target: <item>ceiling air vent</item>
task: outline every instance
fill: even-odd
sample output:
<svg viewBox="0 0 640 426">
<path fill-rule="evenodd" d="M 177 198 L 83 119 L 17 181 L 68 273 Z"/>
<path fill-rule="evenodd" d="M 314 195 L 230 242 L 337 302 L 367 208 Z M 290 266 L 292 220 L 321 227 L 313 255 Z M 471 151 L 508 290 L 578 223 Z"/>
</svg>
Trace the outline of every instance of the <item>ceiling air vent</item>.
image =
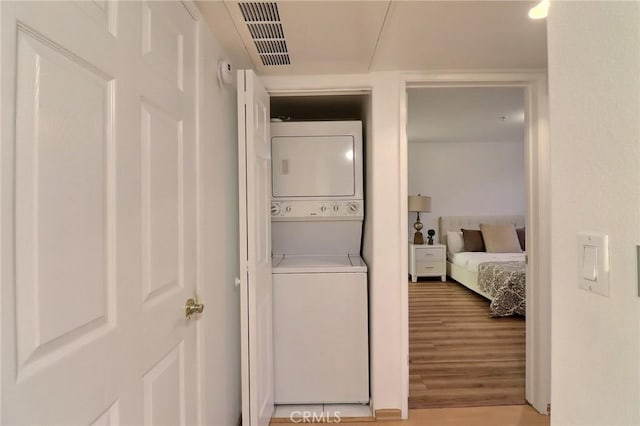
<svg viewBox="0 0 640 426">
<path fill-rule="evenodd" d="M 252 39 L 256 47 L 259 56 L 264 66 L 275 66 L 290 65 L 290 59 L 282 25 L 280 19 L 277 3 L 273 2 L 240 2 L 239 6 Z"/>
</svg>

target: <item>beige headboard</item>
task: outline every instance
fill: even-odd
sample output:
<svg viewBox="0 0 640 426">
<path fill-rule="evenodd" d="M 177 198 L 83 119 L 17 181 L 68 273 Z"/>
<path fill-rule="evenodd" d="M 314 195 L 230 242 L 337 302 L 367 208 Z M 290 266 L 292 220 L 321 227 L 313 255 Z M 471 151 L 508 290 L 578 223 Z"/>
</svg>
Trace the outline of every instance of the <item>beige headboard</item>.
<svg viewBox="0 0 640 426">
<path fill-rule="evenodd" d="M 515 215 L 511 216 L 444 216 L 439 218 L 439 238 L 440 244 L 446 245 L 447 232 L 452 231 L 460 231 L 461 228 L 470 229 L 480 229 L 480 224 L 497 224 L 512 223 L 517 227 L 523 227 L 525 224 L 525 220 L 524 216 Z"/>
</svg>

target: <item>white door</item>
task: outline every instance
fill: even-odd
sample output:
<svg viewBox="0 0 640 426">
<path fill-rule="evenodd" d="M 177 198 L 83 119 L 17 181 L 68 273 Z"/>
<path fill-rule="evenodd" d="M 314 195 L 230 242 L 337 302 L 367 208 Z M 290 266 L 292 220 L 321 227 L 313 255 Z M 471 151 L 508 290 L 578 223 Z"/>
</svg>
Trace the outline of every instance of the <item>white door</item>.
<svg viewBox="0 0 640 426">
<path fill-rule="evenodd" d="M 238 75 L 239 164 L 240 238 L 242 381 L 242 417 L 244 426 L 268 425 L 274 409 L 273 396 L 273 348 L 270 203 L 271 199 L 271 153 L 269 135 L 269 96 L 252 70 L 239 70 Z"/>
<path fill-rule="evenodd" d="M 195 94 L 195 23 L 180 2 L 2 2 L 2 96 L 0 174 L 2 204 L 0 208 L 2 346 L 1 423 L 5 425 L 117 425 L 182 425 L 196 423 L 197 388 L 195 319 L 185 320 L 185 300 L 195 294 L 196 205 Z"/>
</svg>

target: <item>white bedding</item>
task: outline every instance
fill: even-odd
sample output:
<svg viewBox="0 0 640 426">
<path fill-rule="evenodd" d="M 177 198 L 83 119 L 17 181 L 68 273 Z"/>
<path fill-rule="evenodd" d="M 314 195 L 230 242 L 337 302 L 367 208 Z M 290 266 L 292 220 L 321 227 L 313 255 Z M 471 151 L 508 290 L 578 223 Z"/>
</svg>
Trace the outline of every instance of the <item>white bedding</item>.
<svg viewBox="0 0 640 426">
<path fill-rule="evenodd" d="M 478 265 L 483 262 L 520 261 L 525 261 L 525 253 L 497 253 L 475 252 L 460 252 L 451 255 L 450 262 L 473 272 L 478 272 Z"/>
</svg>

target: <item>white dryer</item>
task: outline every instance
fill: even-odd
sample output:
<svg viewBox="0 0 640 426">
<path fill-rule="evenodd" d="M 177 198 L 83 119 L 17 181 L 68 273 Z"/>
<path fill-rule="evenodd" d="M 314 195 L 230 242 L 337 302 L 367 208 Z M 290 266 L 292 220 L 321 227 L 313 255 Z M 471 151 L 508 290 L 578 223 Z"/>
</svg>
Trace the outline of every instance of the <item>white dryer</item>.
<svg viewBox="0 0 640 426">
<path fill-rule="evenodd" d="M 272 123 L 272 212 L 274 365 L 275 404 L 344 403 L 369 403 L 367 266 L 359 255 L 364 215 L 362 152 L 362 124 L 358 121 L 346 122 L 296 122 Z"/>
<path fill-rule="evenodd" d="M 271 123 L 272 167 L 272 189 L 274 201 L 302 200 L 363 200 L 362 121 L 328 121 L 326 122 L 281 122 Z"/>
</svg>

